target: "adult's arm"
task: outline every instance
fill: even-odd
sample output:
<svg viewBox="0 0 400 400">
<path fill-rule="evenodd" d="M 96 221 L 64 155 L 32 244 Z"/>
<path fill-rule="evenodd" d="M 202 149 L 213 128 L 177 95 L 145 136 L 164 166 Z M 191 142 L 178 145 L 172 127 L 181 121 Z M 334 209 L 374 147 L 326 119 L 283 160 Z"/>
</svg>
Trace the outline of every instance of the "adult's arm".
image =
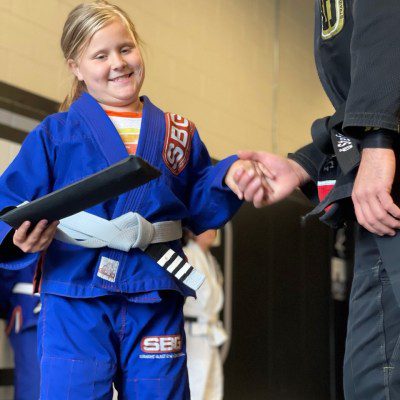
<svg viewBox="0 0 400 400">
<path fill-rule="evenodd" d="M 400 90 L 400 43 L 398 39 L 400 32 L 399 16 L 400 12 L 400 2 L 396 0 L 382 0 L 377 8 L 375 0 L 355 0 L 353 6 L 354 29 L 351 41 L 351 71 L 352 81 L 347 100 L 343 127 L 346 133 L 359 138 L 364 142 L 359 170 L 355 181 L 352 197 L 358 222 L 368 230 L 379 235 L 395 235 L 395 229 L 400 229 L 400 212 L 391 195 L 396 165 L 394 152 L 389 143 L 397 138 L 399 128 Z M 380 128 L 372 131 L 364 130 L 369 126 Z"/>
</svg>

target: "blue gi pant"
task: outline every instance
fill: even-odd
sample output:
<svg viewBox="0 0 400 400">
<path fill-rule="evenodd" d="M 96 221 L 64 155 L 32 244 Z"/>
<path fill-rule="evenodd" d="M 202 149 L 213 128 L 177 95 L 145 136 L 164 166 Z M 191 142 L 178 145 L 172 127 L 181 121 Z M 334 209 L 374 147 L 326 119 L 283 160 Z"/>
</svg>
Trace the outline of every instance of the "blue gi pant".
<svg viewBox="0 0 400 400">
<path fill-rule="evenodd" d="M 39 386 L 40 378 L 39 365 L 37 357 L 37 326 L 31 326 L 17 333 L 12 329 L 9 337 L 14 353 L 15 368 L 14 383 L 14 400 L 34 400 L 39 398 Z"/>
<path fill-rule="evenodd" d="M 184 400 L 190 398 L 186 365 L 185 341 L 183 319 L 183 297 L 176 292 L 168 291 L 162 293 L 161 303 L 136 303 L 121 295 L 116 295 L 85 299 L 70 298 L 46 294 L 42 297 L 42 309 L 38 325 L 39 353 L 41 368 L 41 400 L 112 400 L 112 382 L 119 393 L 119 399 L 139 400 Z"/>
<path fill-rule="evenodd" d="M 376 243 L 376 236 L 360 227 L 356 244 L 356 251 L 354 277 L 350 301 L 350 307 L 344 366 L 344 387 L 346 400 L 396 400 L 400 398 L 400 307 L 393 290 L 390 271 L 384 264 Z M 400 259 L 396 267 L 400 268 Z"/>
</svg>

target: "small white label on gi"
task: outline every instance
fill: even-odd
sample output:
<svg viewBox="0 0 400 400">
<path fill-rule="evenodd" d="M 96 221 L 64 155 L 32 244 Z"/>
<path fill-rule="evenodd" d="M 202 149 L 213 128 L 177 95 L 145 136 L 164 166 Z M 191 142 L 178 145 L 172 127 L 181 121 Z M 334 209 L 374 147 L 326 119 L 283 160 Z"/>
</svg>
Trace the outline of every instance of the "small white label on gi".
<svg viewBox="0 0 400 400">
<path fill-rule="evenodd" d="M 101 260 L 97 275 L 101 278 L 111 282 L 115 282 L 118 269 L 119 265 L 119 262 L 115 260 L 110 259 L 106 257 L 102 257 Z"/>
</svg>

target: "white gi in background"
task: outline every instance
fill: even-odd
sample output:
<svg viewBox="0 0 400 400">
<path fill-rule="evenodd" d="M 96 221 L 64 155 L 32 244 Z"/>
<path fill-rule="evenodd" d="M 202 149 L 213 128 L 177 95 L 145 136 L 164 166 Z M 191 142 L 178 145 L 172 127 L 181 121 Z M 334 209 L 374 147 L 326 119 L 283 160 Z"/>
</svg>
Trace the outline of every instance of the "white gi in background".
<svg viewBox="0 0 400 400">
<path fill-rule="evenodd" d="M 191 400 L 219 400 L 223 398 L 223 371 L 219 348 L 227 339 L 227 335 L 219 318 L 219 314 L 223 307 L 224 298 L 223 289 L 223 277 L 219 265 L 208 249 L 215 238 L 215 231 L 209 230 L 198 236 L 194 240 L 190 239 L 187 245 L 183 249 L 190 263 L 205 275 L 205 281 L 197 292 L 197 299 L 187 298 L 184 308 L 186 337 L 187 341 L 187 360 Z"/>
</svg>

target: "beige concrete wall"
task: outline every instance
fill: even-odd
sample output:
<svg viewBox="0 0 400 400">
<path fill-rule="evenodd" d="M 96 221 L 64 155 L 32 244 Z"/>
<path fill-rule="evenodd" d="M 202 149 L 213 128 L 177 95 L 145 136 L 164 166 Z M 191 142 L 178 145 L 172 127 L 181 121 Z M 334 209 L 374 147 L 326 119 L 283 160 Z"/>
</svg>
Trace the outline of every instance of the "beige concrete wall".
<svg viewBox="0 0 400 400">
<path fill-rule="evenodd" d="M 280 25 L 279 34 L 280 50 L 277 110 L 278 132 L 277 131 L 278 152 L 284 153 L 302 146 L 310 137 L 310 126 L 313 120 L 322 116 L 328 115 L 334 111 L 318 79 L 313 56 L 313 39 L 314 17 L 312 0 L 280 0 Z M 298 12 L 305 9 L 305 2 L 309 5 L 307 12 Z"/>
<path fill-rule="evenodd" d="M 195 122 L 212 155 L 218 159 L 241 148 L 271 150 L 283 154 L 309 141 L 309 125 L 316 116 L 328 114 L 330 107 L 319 84 L 313 61 L 312 37 L 313 31 L 313 0 L 119 0 L 115 2 L 128 11 L 136 23 L 139 32 L 144 40 L 147 75 L 142 93 L 146 93 L 162 108 L 185 115 Z M 64 65 L 58 43 L 63 23 L 69 10 L 81 1 L 69 0 L 0 0 L 0 49 L 2 56 L 0 67 L 0 78 L 6 82 L 41 95 L 60 101 L 69 86 L 69 76 Z"/>
</svg>

